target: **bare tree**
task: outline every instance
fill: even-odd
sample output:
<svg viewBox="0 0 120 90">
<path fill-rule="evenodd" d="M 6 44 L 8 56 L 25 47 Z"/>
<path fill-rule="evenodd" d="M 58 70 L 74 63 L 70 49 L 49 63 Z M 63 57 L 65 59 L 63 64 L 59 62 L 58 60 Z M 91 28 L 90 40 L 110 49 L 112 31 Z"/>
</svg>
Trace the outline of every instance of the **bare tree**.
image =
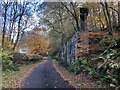
<svg viewBox="0 0 120 90">
<path fill-rule="evenodd" d="M 7 12 L 9 5 L 9 4 L 10 3 L 6 2 L 7 3 L 3 2 L 3 8 L 4 10 L 2 14 L 3 14 L 4 20 L 3 28 L 2 33 L 2 52 L 4 49 L 4 44 L 6 32 L 6 26 L 7 16 Z"/>
<path fill-rule="evenodd" d="M 21 3 L 17 5 L 21 5 L 19 7 L 19 14 L 18 25 L 17 34 L 17 38 L 14 45 L 13 49 L 14 51 L 18 43 L 20 37 L 21 29 L 21 24 L 22 18 L 25 12 L 26 6 L 27 8 L 28 3 L 24 2 L 22 3 L 24 4 Z"/>
</svg>

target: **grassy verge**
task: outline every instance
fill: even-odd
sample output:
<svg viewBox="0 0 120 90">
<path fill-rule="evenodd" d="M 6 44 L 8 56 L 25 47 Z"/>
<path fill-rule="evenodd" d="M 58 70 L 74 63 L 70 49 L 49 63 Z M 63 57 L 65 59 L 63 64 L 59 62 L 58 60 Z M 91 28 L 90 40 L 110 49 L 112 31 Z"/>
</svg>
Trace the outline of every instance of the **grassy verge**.
<svg viewBox="0 0 120 90">
<path fill-rule="evenodd" d="M 2 72 L 2 76 L 3 74 L 2 79 L 2 87 L 5 88 L 20 88 L 21 87 L 21 83 L 26 76 L 36 67 L 38 67 L 36 66 L 43 62 L 44 61 L 39 61 L 41 62 L 31 63 L 26 65 L 22 65 L 20 66 L 20 70 L 19 71 L 7 72 Z"/>
<path fill-rule="evenodd" d="M 96 88 L 101 86 L 98 85 L 94 82 L 87 76 L 83 73 L 81 73 L 76 75 L 70 72 L 60 64 L 59 63 L 58 61 L 54 60 L 53 59 L 53 64 L 56 70 L 61 76 L 65 81 L 69 82 L 70 85 L 76 88 Z"/>
</svg>

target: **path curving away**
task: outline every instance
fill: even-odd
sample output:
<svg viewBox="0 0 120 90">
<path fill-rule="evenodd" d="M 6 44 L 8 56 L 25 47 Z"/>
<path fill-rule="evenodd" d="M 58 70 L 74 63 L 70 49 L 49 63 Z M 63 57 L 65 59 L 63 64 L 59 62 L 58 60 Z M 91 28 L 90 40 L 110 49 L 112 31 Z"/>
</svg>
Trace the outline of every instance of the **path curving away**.
<svg viewBox="0 0 120 90">
<path fill-rule="evenodd" d="M 69 83 L 65 81 L 55 69 L 53 65 L 51 60 L 48 60 L 44 62 L 43 63 L 38 65 L 31 73 L 23 82 L 23 84 L 22 82 L 23 86 L 22 88 L 72 88 L 69 84 Z"/>
</svg>

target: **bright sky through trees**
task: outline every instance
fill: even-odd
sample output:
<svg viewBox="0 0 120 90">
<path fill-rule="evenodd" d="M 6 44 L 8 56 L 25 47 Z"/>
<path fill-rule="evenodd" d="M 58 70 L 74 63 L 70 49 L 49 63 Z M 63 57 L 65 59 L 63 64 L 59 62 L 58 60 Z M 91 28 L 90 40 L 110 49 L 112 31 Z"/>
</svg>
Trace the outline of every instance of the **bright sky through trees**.
<svg viewBox="0 0 120 90">
<path fill-rule="evenodd" d="M 3 2 L 25 2 L 23 1 L 32 2 L 37 2 L 41 3 L 45 0 L 0 0 Z"/>
<path fill-rule="evenodd" d="M 10 2 L 14 2 L 15 1 L 20 2 L 21 1 L 21 2 L 25 1 L 30 2 L 38 2 L 42 3 L 43 1 L 46 2 L 101 2 L 99 1 L 106 2 L 118 2 L 119 0 L 1 0 L 5 2 L 7 1 Z"/>
</svg>

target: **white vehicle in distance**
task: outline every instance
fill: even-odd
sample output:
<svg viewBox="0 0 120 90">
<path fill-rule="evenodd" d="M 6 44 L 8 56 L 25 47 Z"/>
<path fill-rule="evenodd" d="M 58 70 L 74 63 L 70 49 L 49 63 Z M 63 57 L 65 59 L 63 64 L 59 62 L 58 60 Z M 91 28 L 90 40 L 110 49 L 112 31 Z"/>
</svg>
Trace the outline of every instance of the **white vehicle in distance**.
<svg viewBox="0 0 120 90">
<path fill-rule="evenodd" d="M 28 49 L 27 48 L 23 48 L 19 50 L 19 53 L 27 54 L 28 53 Z"/>
</svg>

